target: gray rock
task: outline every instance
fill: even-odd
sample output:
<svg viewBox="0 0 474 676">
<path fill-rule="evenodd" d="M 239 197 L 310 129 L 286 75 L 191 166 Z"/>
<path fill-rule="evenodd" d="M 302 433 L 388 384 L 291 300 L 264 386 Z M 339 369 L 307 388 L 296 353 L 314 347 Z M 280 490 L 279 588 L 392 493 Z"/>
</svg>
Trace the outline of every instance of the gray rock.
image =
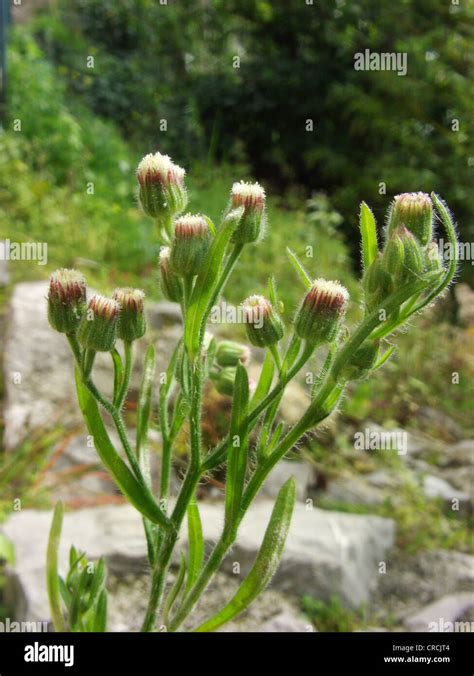
<svg viewBox="0 0 474 676">
<path fill-rule="evenodd" d="M 474 593 L 465 592 L 457 594 L 447 595 L 424 607 L 415 613 L 406 618 L 404 624 L 408 630 L 422 632 L 430 631 L 439 632 L 470 631 L 474 631 L 474 623 L 461 621 L 462 626 L 457 626 L 456 621 L 463 617 L 466 613 L 474 607 Z"/>
<path fill-rule="evenodd" d="M 75 398 L 73 383 L 73 366 L 69 348 L 64 337 L 51 329 L 46 318 L 46 302 L 47 284 L 43 282 L 29 282 L 16 285 L 13 291 L 8 312 L 8 322 L 4 356 L 5 400 L 4 417 L 5 422 L 4 443 L 7 450 L 14 448 L 32 432 L 60 419 L 64 423 L 78 416 L 74 414 Z"/>
<path fill-rule="evenodd" d="M 442 499 L 449 503 L 453 500 L 459 500 L 459 502 L 469 502 L 470 498 L 468 494 L 458 491 L 445 480 L 433 475 L 426 475 L 423 479 L 423 491 L 426 497 L 433 499 L 441 498 Z"/>
<path fill-rule="evenodd" d="M 446 441 L 455 441 L 463 438 L 463 432 L 460 426 L 449 416 L 441 411 L 428 406 L 422 406 L 417 410 L 416 415 L 417 422 L 421 428 L 433 437 L 440 438 Z"/>
<path fill-rule="evenodd" d="M 313 478 L 312 468 L 305 461 L 286 461 L 284 460 L 277 464 L 268 478 L 262 489 L 262 495 L 272 498 L 276 498 L 280 489 L 287 479 L 291 476 L 295 477 L 297 500 L 304 501 L 307 496 L 308 490 L 311 485 Z"/>
<path fill-rule="evenodd" d="M 349 606 L 356 607 L 367 601 L 377 582 L 377 566 L 393 543 L 394 525 L 391 520 L 376 517 L 334 513 L 316 509 L 309 510 L 297 503 L 284 556 L 279 570 L 272 583 L 272 588 L 293 595 L 310 594 L 325 600 L 336 594 Z M 147 570 L 146 550 L 141 519 L 133 509 L 127 505 L 78 510 L 65 515 L 59 556 L 60 570 L 65 571 L 69 546 L 73 544 L 86 552 L 89 558 L 95 559 L 102 555 L 106 556 L 110 573 L 121 577 Z M 51 512 L 25 510 L 10 517 L 4 527 L 5 534 L 14 544 L 16 555 L 16 572 L 25 593 L 28 620 L 45 621 L 49 616 L 45 585 L 45 551 L 51 520 Z M 227 557 L 224 568 L 235 576 L 235 562 L 240 564 L 239 579 L 243 579 L 255 559 L 273 506 L 273 501 L 262 500 L 252 507 L 243 522 L 237 543 Z M 200 507 L 208 546 L 214 543 L 222 531 L 223 515 L 222 505 L 204 503 Z"/>
<path fill-rule="evenodd" d="M 7 450 L 12 449 L 32 433 L 45 427 L 60 422 L 63 426 L 82 424 L 75 393 L 72 356 L 66 338 L 52 329 L 47 320 L 46 311 L 47 281 L 19 283 L 13 290 L 7 315 L 8 319 L 4 356 L 5 402 L 4 418 L 5 422 L 4 443 Z M 160 371 L 165 369 L 171 352 L 178 338 L 179 329 L 176 309 L 172 303 L 158 303 L 146 309 L 160 329 L 159 338 L 155 335 L 152 325 L 145 339 L 135 342 L 135 356 L 131 388 L 137 391 L 141 377 L 144 353 L 149 342 L 155 341 L 157 350 L 157 383 Z M 99 389 L 110 396 L 113 380 L 112 360 L 108 354 L 98 354 L 94 367 L 94 379 Z"/>
<path fill-rule="evenodd" d="M 474 325 L 474 292 L 467 283 L 460 283 L 455 285 L 455 295 L 458 306 L 459 319 L 464 325 L 469 326 Z"/>
<path fill-rule="evenodd" d="M 384 617 L 389 613 L 397 620 L 402 622 L 408 617 L 418 612 L 421 605 L 428 605 L 436 600 L 441 590 L 447 595 L 456 594 L 463 592 L 472 592 L 474 585 L 474 557 L 461 552 L 437 549 L 420 552 L 415 555 L 410 556 L 402 552 L 393 551 L 387 561 L 386 573 L 380 576 L 379 586 L 374 595 L 372 607 Z"/>
<path fill-rule="evenodd" d="M 362 478 L 356 475 L 350 475 L 348 476 L 340 476 L 330 481 L 324 493 L 324 497 L 329 500 L 337 503 L 341 503 L 374 506 L 382 504 L 388 494 L 378 487 L 375 487 Z"/>
<path fill-rule="evenodd" d="M 457 489 L 472 496 L 474 492 L 474 472 L 472 466 L 463 466 L 461 467 L 454 467 L 443 471 L 442 476 Z"/>
<path fill-rule="evenodd" d="M 445 467 L 451 467 L 470 466 L 474 465 L 474 440 L 470 439 L 461 441 L 456 444 L 446 447 L 445 450 L 440 459 L 440 464 Z"/>
<path fill-rule="evenodd" d="M 260 632 L 265 633 L 274 633 L 281 632 L 286 633 L 309 632 L 314 631 L 312 624 L 307 620 L 305 620 L 301 617 L 296 615 L 290 609 L 284 609 L 276 615 L 265 622 L 260 629 Z"/>
<path fill-rule="evenodd" d="M 8 271 L 8 263 L 4 258 L 0 257 L 0 287 L 4 287 L 8 285 L 10 279 Z M 2 251 L 2 247 L 0 242 L 0 252 Z"/>
</svg>

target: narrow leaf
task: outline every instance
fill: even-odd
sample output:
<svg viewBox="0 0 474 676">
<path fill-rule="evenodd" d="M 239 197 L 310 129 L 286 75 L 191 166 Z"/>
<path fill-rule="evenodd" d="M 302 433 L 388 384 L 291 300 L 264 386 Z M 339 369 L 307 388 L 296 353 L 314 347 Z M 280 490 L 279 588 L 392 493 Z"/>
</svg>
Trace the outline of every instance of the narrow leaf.
<svg viewBox="0 0 474 676">
<path fill-rule="evenodd" d="M 172 586 L 164 604 L 163 615 L 163 622 L 165 626 L 167 626 L 170 613 L 181 591 L 185 577 L 186 571 L 186 560 L 182 552 L 179 571 L 173 586 Z"/>
<path fill-rule="evenodd" d="M 378 251 L 376 227 L 375 219 L 372 212 L 365 202 L 361 202 L 360 221 L 360 226 L 362 242 L 362 253 L 364 270 L 367 270 L 372 261 L 376 258 Z"/>
<path fill-rule="evenodd" d="M 155 355 L 155 349 L 153 345 L 149 345 L 145 357 L 144 368 L 139 397 L 137 416 L 137 435 L 136 439 L 137 455 L 140 462 L 147 449 L 148 426 L 151 408 L 151 404 L 153 381 L 155 373 L 155 366 L 156 362 Z M 146 461 L 144 464 L 148 471 L 144 474 L 149 477 L 149 469 L 148 464 Z"/>
<path fill-rule="evenodd" d="M 198 505 L 194 498 L 190 503 L 187 510 L 188 524 L 188 545 L 189 549 L 186 586 L 186 592 L 191 588 L 198 576 L 201 570 L 204 558 L 204 543 L 202 527 Z"/>
<path fill-rule="evenodd" d="M 141 484 L 135 478 L 116 450 L 111 442 L 100 414 L 97 402 L 82 383 L 79 375 L 76 369 L 76 383 L 79 405 L 88 429 L 94 440 L 94 445 L 101 460 L 112 476 L 119 488 L 137 510 L 152 521 L 167 529 L 171 527 L 169 521 L 153 498 L 150 492 Z"/>
<path fill-rule="evenodd" d="M 265 397 L 268 393 L 272 384 L 275 367 L 274 361 L 270 352 L 267 352 L 259 378 L 258 383 L 252 398 L 252 407 L 257 406 Z"/>
<path fill-rule="evenodd" d="M 396 346 L 392 346 L 386 350 L 381 356 L 372 369 L 374 371 L 380 368 L 385 364 L 395 351 L 397 349 Z"/>
<path fill-rule="evenodd" d="M 103 589 L 100 595 L 97 603 L 93 626 L 93 631 L 102 633 L 106 631 L 107 623 L 107 604 L 108 598 L 106 589 Z"/>
<path fill-rule="evenodd" d="M 291 249 L 287 247 L 287 253 L 289 257 L 291 263 L 298 274 L 304 285 L 307 289 L 311 288 L 312 284 L 312 280 L 310 276 L 306 271 L 303 265 L 295 253 Z"/>
<path fill-rule="evenodd" d="M 114 348 L 110 353 L 113 360 L 114 372 L 113 402 L 115 406 L 120 393 L 121 387 L 123 381 L 124 369 L 122 360 L 120 355 L 118 351 Z"/>
<path fill-rule="evenodd" d="M 225 510 L 225 529 L 231 532 L 238 522 L 242 495 L 244 486 L 247 463 L 248 439 L 248 426 L 246 420 L 248 414 L 249 398 L 249 391 L 248 376 L 245 368 L 240 362 L 237 367 L 234 389 L 233 402 L 228 444 Z"/>
<path fill-rule="evenodd" d="M 62 614 L 59 576 L 58 571 L 58 552 L 61 534 L 64 509 L 63 502 L 57 502 L 54 510 L 52 523 L 49 536 L 47 551 L 47 589 L 51 614 L 51 618 L 56 632 L 65 632 L 65 627 Z"/>
<path fill-rule="evenodd" d="M 216 286 L 228 243 L 243 212 L 243 208 L 230 212 L 218 230 L 203 264 L 202 271 L 197 277 L 187 310 L 184 340 L 188 353 L 193 357 L 198 349 L 202 322 L 208 305 L 211 300 Z"/>
<path fill-rule="evenodd" d="M 290 478 L 281 488 L 277 498 L 266 530 L 261 548 L 250 571 L 232 599 L 221 611 L 198 627 L 195 631 L 200 632 L 207 632 L 214 631 L 246 609 L 266 587 L 277 570 L 284 548 L 294 508 L 296 493 L 296 487 L 294 479 Z"/>
</svg>

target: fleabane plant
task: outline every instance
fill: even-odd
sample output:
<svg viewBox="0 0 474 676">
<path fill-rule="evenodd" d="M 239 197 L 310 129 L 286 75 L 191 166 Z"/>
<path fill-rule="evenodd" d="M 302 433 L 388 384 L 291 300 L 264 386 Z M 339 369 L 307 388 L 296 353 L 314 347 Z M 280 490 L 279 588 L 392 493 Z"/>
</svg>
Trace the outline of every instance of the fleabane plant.
<svg viewBox="0 0 474 676">
<path fill-rule="evenodd" d="M 234 596 L 217 614 L 193 628 L 192 612 L 237 537 L 240 524 L 273 467 L 305 436 L 333 412 L 349 382 L 367 377 L 387 361 L 394 349 L 387 338 L 442 294 L 455 276 L 457 244 L 454 225 L 445 203 L 435 194 L 411 193 L 397 196 L 389 207 L 385 228 L 378 234 L 373 214 L 363 202 L 360 215 L 363 272 L 361 283 L 365 316 L 351 332 L 344 322 L 350 300 L 347 290 L 337 281 L 313 278 L 290 249 L 288 255 L 302 284 L 302 298 L 291 325 L 285 330 L 274 280 L 269 281 L 268 297 L 259 292 L 242 301 L 241 314 L 249 343 L 266 351 L 257 383 L 249 381 L 247 368 L 251 355 L 249 344 L 218 340 L 206 331 L 208 320 L 245 248 L 259 242 L 266 226 L 265 192 L 258 183 L 237 182 L 232 186 L 228 206 L 218 227 L 206 215 L 183 213 L 188 203 L 183 171 L 166 156 L 148 154 L 138 165 L 139 199 L 145 214 L 154 220 L 161 245 L 158 266 L 161 289 L 167 299 L 180 305 L 183 318 L 183 334 L 174 349 L 159 390 L 155 391 L 155 348 L 149 345 L 145 358 L 133 441 L 121 414 L 129 390 L 134 342 L 145 335 L 144 294 L 138 289 L 118 288 L 110 299 L 96 294 L 87 301 L 85 279 L 75 270 L 59 270 L 51 276 L 47 313 L 52 327 L 66 335 L 74 357 L 78 403 L 100 458 L 126 499 L 142 515 L 151 575 L 150 598 L 141 629 L 152 632 L 158 623 L 171 632 L 186 626 L 197 631 L 214 631 L 248 607 L 269 582 L 279 565 L 295 502 L 295 484 L 291 477 L 280 489 L 256 561 Z M 85 556 L 71 549 L 71 568 L 65 579 L 57 573 L 57 554 L 63 507 L 57 504 L 48 549 L 48 591 L 56 630 L 106 630 L 106 605 L 105 562 L 100 561 L 91 578 Z M 196 488 L 199 482 L 224 465 L 226 472 L 222 534 L 206 556 Z M 209 380 L 223 394 L 233 398 L 228 433 L 212 448 L 203 447 L 201 424 L 204 384 Z M 287 385 L 314 359 L 321 356 L 318 372 L 299 422 L 287 429 L 277 412 Z M 175 441 L 184 424 L 190 429 L 187 468 L 176 495 L 170 495 L 170 479 Z M 158 485 L 151 479 L 148 440 L 149 421 L 156 397 L 162 442 Z M 100 392 L 94 382 L 94 362 L 97 352 L 109 352 L 115 372 L 112 393 Z M 433 218 L 442 222 L 454 254 L 444 264 L 433 239 Z M 180 551 L 180 567 L 170 587 L 168 571 L 176 549 Z M 115 448 L 104 421 L 110 417 L 122 446 Z M 188 546 L 183 552 L 179 537 L 184 527 L 188 529 Z"/>
</svg>

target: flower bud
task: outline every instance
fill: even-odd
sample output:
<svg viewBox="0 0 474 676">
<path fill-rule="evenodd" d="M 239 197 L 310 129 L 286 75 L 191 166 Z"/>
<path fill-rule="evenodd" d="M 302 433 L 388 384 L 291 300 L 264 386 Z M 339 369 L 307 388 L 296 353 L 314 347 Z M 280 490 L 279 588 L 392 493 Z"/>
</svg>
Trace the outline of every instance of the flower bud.
<svg viewBox="0 0 474 676">
<path fill-rule="evenodd" d="M 78 335 L 79 340 L 84 348 L 104 352 L 112 350 L 116 341 L 119 317 L 120 313 L 120 305 L 116 300 L 107 298 L 99 295 L 95 295 L 90 300 L 86 312 L 82 318 L 79 328 Z"/>
<path fill-rule="evenodd" d="M 400 225 L 404 225 L 418 240 L 422 245 L 426 245 L 432 238 L 433 216 L 433 208 L 431 199 L 428 194 L 419 192 L 417 193 L 404 193 L 395 197 L 392 204 L 389 212 L 388 231 L 389 234 Z"/>
<path fill-rule="evenodd" d="M 86 286 L 84 278 L 80 273 L 74 270 L 64 269 L 60 269 L 51 274 L 48 295 L 48 318 L 52 327 L 59 332 L 68 334 L 72 334 L 76 333 L 81 318 L 84 313 L 86 304 Z"/>
<path fill-rule="evenodd" d="M 404 261 L 402 275 L 403 281 L 407 282 L 415 280 L 422 276 L 424 271 L 424 264 L 422 251 L 415 237 L 407 228 L 402 225 L 398 229 L 403 243 L 404 251 Z"/>
<path fill-rule="evenodd" d="M 336 337 L 345 314 L 349 296 L 347 290 L 337 282 L 316 279 L 301 304 L 295 319 L 295 331 L 299 337 L 315 345 L 333 341 Z"/>
<path fill-rule="evenodd" d="M 234 391 L 235 382 L 236 376 L 236 368 L 232 367 L 227 367 L 217 372 L 212 374 L 212 378 L 215 386 L 218 392 L 223 395 L 232 396 Z"/>
<path fill-rule="evenodd" d="M 368 341 L 364 343 L 353 353 L 343 371 L 343 376 L 349 380 L 355 380 L 365 377 L 375 365 L 378 359 L 380 347 L 380 340 Z"/>
<path fill-rule="evenodd" d="M 183 295 L 182 281 L 178 274 L 171 269 L 170 262 L 170 257 L 171 249 L 168 247 L 161 247 L 159 257 L 160 282 L 162 291 L 166 299 L 175 302 L 181 302 Z"/>
<path fill-rule="evenodd" d="M 250 359 L 250 349 L 247 345 L 241 344 L 231 341 L 221 341 L 217 347 L 216 360 L 219 365 L 223 367 L 229 366 L 236 367 L 239 361 L 244 365 L 248 363 Z"/>
<path fill-rule="evenodd" d="M 210 229 L 206 219 L 198 215 L 187 214 L 176 221 L 175 224 L 174 236 L 170 256 L 170 264 L 174 272 L 182 276 L 193 276 L 198 274 L 201 270 L 206 255 L 210 246 L 212 238 Z"/>
<path fill-rule="evenodd" d="M 247 183 L 242 181 L 233 184 L 231 192 L 231 197 L 230 210 L 244 207 L 244 211 L 234 232 L 232 238 L 232 242 L 243 244 L 253 242 L 257 240 L 263 235 L 266 223 L 265 196 L 265 192 L 262 186 L 257 183 Z"/>
<path fill-rule="evenodd" d="M 138 289 L 124 288 L 114 290 L 113 299 L 119 303 L 120 307 L 120 312 L 117 333 L 117 337 L 127 342 L 131 342 L 140 338 L 145 334 L 146 328 L 146 322 L 144 312 L 144 292 Z"/>
<path fill-rule="evenodd" d="M 393 290 L 393 282 L 392 277 L 385 268 L 385 262 L 383 256 L 379 253 L 369 266 L 364 275 L 362 282 L 365 294 L 365 302 L 368 309 L 370 311 L 382 302 Z"/>
<path fill-rule="evenodd" d="M 137 169 L 137 177 L 139 184 L 139 201 L 144 212 L 149 216 L 157 220 L 161 225 L 165 225 L 175 216 L 183 211 L 188 201 L 186 189 L 184 183 L 185 170 L 173 163 L 169 156 L 158 153 L 152 154 L 147 154 L 140 162 Z"/>
<path fill-rule="evenodd" d="M 439 248 L 436 241 L 431 241 L 427 246 L 424 253 L 426 271 L 430 272 L 434 272 L 443 271 L 443 262 L 439 252 Z"/>
<path fill-rule="evenodd" d="M 383 262 L 384 268 L 387 272 L 395 277 L 399 275 L 403 268 L 404 256 L 404 248 L 402 239 L 397 228 L 397 229 L 393 231 L 386 243 L 384 252 L 383 253 Z"/>
<path fill-rule="evenodd" d="M 284 331 L 282 321 L 269 300 L 259 295 L 253 295 L 248 298 L 242 303 L 243 317 L 246 327 L 247 336 L 252 344 L 259 347 L 268 347 L 278 342 L 283 337 Z"/>
</svg>

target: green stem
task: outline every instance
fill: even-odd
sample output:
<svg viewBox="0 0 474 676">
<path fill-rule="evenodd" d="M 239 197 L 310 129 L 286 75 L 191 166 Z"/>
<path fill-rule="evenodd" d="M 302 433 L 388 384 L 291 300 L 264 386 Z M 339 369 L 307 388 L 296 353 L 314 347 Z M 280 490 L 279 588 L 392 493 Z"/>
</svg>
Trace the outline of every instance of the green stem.
<svg viewBox="0 0 474 676">
<path fill-rule="evenodd" d="M 174 616 L 169 626 L 169 631 L 174 632 L 182 623 L 193 609 L 212 578 L 219 568 L 221 563 L 232 544 L 233 540 L 230 540 L 226 537 L 222 536 L 216 544 L 198 578 Z"/>
<path fill-rule="evenodd" d="M 125 364 L 123 380 L 116 400 L 114 403 L 115 407 L 119 410 L 121 410 L 125 400 L 130 385 L 130 381 L 132 369 L 133 357 L 133 343 L 128 341 L 124 341 Z"/>
<path fill-rule="evenodd" d="M 250 412 L 246 422 L 250 429 L 257 421 L 262 412 L 282 393 L 286 386 L 298 373 L 314 352 L 314 346 L 306 345 L 301 356 L 294 365 L 278 382 L 269 394 Z M 203 473 L 211 470 L 223 462 L 225 458 L 228 439 L 226 435 L 208 455 L 203 462 L 202 469 Z"/>
</svg>

